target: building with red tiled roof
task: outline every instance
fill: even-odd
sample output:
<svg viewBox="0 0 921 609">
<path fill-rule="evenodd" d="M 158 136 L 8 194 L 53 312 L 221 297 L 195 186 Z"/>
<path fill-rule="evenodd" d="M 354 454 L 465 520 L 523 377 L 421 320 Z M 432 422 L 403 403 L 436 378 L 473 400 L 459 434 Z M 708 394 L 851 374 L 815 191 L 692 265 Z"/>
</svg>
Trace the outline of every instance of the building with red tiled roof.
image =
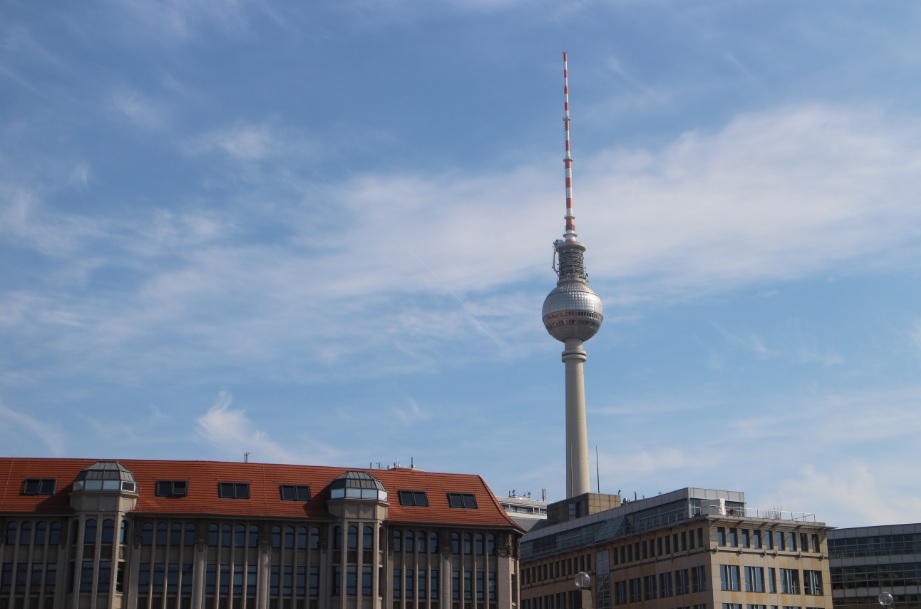
<svg viewBox="0 0 921 609">
<path fill-rule="evenodd" d="M 475 475 L 431 473 L 410 468 L 366 469 L 228 462 L 1 458 L 0 463 L 0 607 L 14 609 L 258 609 L 394 608 L 405 609 L 503 609 L 518 606 L 518 554 L 522 529 L 512 521 L 482 479 Z"/>
</svg>

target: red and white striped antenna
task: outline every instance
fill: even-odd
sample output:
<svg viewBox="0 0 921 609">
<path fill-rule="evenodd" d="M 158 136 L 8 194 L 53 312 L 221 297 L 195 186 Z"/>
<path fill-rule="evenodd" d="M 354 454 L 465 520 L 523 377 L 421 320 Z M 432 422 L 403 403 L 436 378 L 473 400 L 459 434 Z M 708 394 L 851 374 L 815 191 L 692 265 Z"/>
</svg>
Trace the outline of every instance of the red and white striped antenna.
<svg viewBox="0 0 921 609">
<path fill-rule="evenodd" d="M 577 236 L 575 230 L 575 217 L 573 207 L 572 176 L 572 165 L 570 131 L 569 97 L 568 78 L 568 59 L 567 52 L 563 51 L 564 104 L 565 150 L 564 165 L 565 171 L 566 212 L 564 217 L 566 221 L 566 227 L 564 236 L 567 241 L 571 241 L 576 240 Z"/>
</svg>

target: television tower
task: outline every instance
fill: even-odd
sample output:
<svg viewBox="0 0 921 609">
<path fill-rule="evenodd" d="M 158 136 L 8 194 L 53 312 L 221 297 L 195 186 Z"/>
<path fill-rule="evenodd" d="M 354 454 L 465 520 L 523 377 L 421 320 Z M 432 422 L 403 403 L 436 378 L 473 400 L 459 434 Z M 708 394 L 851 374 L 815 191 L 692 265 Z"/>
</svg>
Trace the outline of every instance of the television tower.
<svg viewBox="0 0 921 609">
<path fill-rule="evenodd" d="M 544 302 L 542 312 L 544 325 L 551 336 L 565 344 L 561 359 L 565 365 L 566 453 L 566 488 L 567 498 L 590 492 L 590 483 L 583 365 L 587 358 L 583 344 L 597 333 L 603 321 L 603 310 L 601 300 L 589 287 L 584 265 L 585 245 L 578 241 L 575 229 L 575 217 L 573 209 L 567 52 L 563 52 L 565 153 L 564 159 L 566 204 L 564 238 L 554 241 L 554 270 L 558 277 L 557 287 L 549 293 Z"/>
</svg>

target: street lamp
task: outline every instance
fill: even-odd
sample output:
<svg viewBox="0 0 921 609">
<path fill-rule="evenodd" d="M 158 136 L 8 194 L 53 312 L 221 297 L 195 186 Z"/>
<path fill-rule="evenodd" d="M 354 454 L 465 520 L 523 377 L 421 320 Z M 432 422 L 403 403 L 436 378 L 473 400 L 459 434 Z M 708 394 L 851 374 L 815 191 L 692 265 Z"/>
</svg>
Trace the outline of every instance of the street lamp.
<svg viewBox="0 0 921 609">
<path fill-rule="evenodd" d="M 580 590 L 581 598 L 581 609 L 593 609 L 592 594 L 592 586 L 591 588 L 592 578 L 588 573 L 582 571 L 576 574 L 574 582 L 577 589 Z"/>
<path fill-rule="evenodd" d="M 894 598 L 892 594 L 887 591 L 883 591 L 878 595 L 877 599 L 879 603 L 884 609 L 888 609 L 894 602 Z"/>
</svg>

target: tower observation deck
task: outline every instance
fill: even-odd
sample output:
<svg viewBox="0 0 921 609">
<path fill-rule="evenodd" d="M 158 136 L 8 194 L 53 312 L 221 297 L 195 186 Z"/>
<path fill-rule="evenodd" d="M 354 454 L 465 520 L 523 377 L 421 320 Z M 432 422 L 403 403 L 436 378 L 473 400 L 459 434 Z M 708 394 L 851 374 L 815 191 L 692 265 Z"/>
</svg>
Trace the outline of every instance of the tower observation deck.
<svg viewBox="0 0 921 609">
<path fill-rule="evenodd" d="M 603 321 L 603 310 L 601 299 L 590 289 L 584 263 L 585 245 L 579 242 L 575 230 L 575 217 L 573 208 L 568 83 L 568 57 L 563 52 L 564 80 L 565 173 L 566 205 L 564 238 L 554 241 L 554 270 L 558 277 L 557 285 L 545 299 L 542 312 L 544 325 L 551 336 L 565 344 L 562 356 L 565 369 L 566 435 L 566 488 L 567 498 L 590 492 L 588 448 L 583 366 L 587 357 L 582 345 L 597 333 Z"/>
</svg>

